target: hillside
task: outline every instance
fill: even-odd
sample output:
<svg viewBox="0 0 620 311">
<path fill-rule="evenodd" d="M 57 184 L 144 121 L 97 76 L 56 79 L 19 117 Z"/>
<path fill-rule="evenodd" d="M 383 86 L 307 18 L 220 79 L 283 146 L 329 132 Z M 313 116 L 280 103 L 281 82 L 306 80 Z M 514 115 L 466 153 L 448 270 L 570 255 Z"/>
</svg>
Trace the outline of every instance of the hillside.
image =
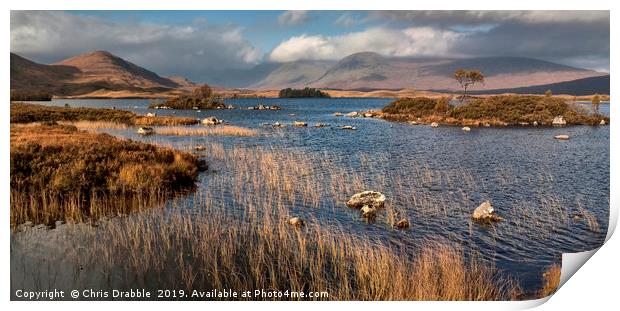
<svg viewBox="0 0 620 311">
<path fill-rule="evenodd" d="M 116 94 L 120 97 L 165 95 L 170 92 L 176 92 L 176 89 L 183 87 L 192 87 L 194 84 L 182 78 L 166 78 L 105 51 L 98 51 L 90 53 L 82 54 L 50 65 L 38 64 L 11 52 L 11 90 L 15 90 L 28 92 L 35 91 L 45 91 L 57 96 L 96 96 L 106 97 L 106 95 Z"/>
<path fill-rule="evenodd" d="M 325 62 L 305 61 L 303 66 L 297 64 L 293 67 L 289 63 L 283 64 L 257 83 L 251 86 L 261 89 L 277 89 L 287 87 L 308 87 L 348 90 L 369 90 L 414 88 L 420 90 L 440 89 L 450 91 L 458 90 L 459 86 L 452 78 L 453 71 L 460 68 L 474 68 L 482 71 L 486 76 L 485 85 L 474 86 L 473 90 L 487 90 L 524 87 L 562 82 L 605 75 L 605 73 L 562 65 L 535 59 L 515 57 L 486 57 L 465 59 L 385 57 L 371 52 L 363 52 L 347 56 L 326 69 L 322 75 L 315 79 L 319 70 L 330 64 Z M 287 81 L 278 77 L 288 77 Z"/>
<path fill-rule="evenodd" d="M 506 93 L 523 94 L 542 94 L 548 90 L 551 90 L 553 94 L 560 94 L 580 96 L 590 95 L 595 93 L 602 94 L 610 94 L 610 75 L 604 75 L 606 76 L 601 76 L 586 78 L 563 82 L 519 88 L 478 91 L 470 92 L 473 94 L 502 94 Z"/>
</svg>

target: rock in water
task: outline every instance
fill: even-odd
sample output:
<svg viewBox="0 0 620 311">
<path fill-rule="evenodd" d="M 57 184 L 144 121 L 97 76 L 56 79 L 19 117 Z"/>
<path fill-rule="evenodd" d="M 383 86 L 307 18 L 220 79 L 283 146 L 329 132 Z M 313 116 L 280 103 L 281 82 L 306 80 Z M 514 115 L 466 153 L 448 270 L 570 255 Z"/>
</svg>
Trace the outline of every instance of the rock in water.
<svg viewBox="0 0 620 311">
<path fill-rule="evenodd" d="M 440 127 L 438 126 L 440 125 L 436 122 L 432 122 L 430 126 L 434 128 Z"/>
<path fill-rule="evenodd" d="M 203 125 L 207 125 L 211 126 L 214 125 L 218 125 L 224 122 L 222 121 L 224 120 L 220 120 L 215 117 L 211 116 L 212 117 L 208 117 L 202 120 L 201 122 Z"/>
<path fill-rule="evenodd" d="M 488 201 L 488 200 L 484 202 L 473 211 L 472 217 L 474 220 L 493 221 L 498 221 L 502 220 L 502 218 L 496 214 L 492 205 L 490 201 Z"/>
<path fill-rule="evenodd" d="M 139 134 L 144 136 L 154 134 L 154 132 L 153 128 L 149 127 L 140 127 L 137 132 Z"/>
<path fill-rule="evenodd" d="M 560 115 L 561 116 L 556 116 L 552 121 L 552 125 L 557 126 L 562 126 L 567 124 L 565 119 Z"/>
<path fill-rule="evenodd" d="M 339 112 L 335 112 L 334 115 L 335 117 L 339 117 L 343 116 L 343 114 Z"/>
<path fill-rule="evenodd" d="M 409 221 L 407 219 L 403 218 L 404 219 L 399 220 L 395 225 L 397 228 L 402 229 L 408 228 L 410 225 Z"/>
<path fill-rule="evenodd" d="M 306 127 L 307 125 L 307 123 L 302 121 L 294 121 L 293 124 L 293 126 L 298 127 Z"/>
<path fill-rule="evenodd" d="M 354 208 L 361 208 L 366 205 L 370 208 L 383 208 L 384 204 L 386 198 L 384 194 L 374 191 L 363 191 L 355 194 L 346 202 L 347 206 Z"/>
<path fill-rule="evenodd" d="M 342 126 L 341 129 L 348 130 L 356 130 L 356 127 L 355 127 L 348 125 L 344 125 L 346 126 Z"/>
<path fill-rule="evenodd" d="M 301 219 L 298 217 L 292 217 L 287 221 L 289 225 L 290 225 L 296 228 L 300 228 L 304 226 L 305 224 L 305 222 Z"/>
<path fill-rule="evenodd" d="M 195 150 L 198 151 L 205 151 L 207 148 L 205 146 L 201 145 L 197 145 L 196 147 L 195 145 Z"/>
<path fill-rule="evenodd" d="M 570 139 L 570 136 L 568 135 L 555 135 L 554 138 L 560 140 L 566 140 Z"/>
<path fill-rule="evenodd" d="M 466 126 L 461 129 L 466 132 L 472 131 L 471 130 L 471 128 Z"/>
<path fill-rule="evenodd" d="M 409 124 L 414 125 L 418 125 L 418 122 L 414 121 L 410 121 Z"/>
<path fill-rule="evenodd" d="M 365 205 L 361 208 L 362 216 L 362 217 L 370 219 L 375 217 L 376 213 L 376 208 L 368 206 L 369 205 Z"/>
<path fill-rule="evenodd" d="M 356 111 L 351 112 L 344 115 L 347 117 L 352 117 L 350 118 L 357 117 L 359 116 L 359 113 Z"/>
<path fill-rule="evenodd" d="M 599 124 L 602 125 L 606 125 L 606 121 L 605 120 L 601 120 Z"/>
</svg>

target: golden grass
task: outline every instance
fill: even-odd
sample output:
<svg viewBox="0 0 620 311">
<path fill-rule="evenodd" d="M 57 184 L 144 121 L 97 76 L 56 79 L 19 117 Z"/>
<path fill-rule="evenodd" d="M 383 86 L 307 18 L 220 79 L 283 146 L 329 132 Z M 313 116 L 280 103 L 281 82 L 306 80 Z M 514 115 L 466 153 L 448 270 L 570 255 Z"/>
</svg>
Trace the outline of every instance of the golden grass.
<svg viewBox="0 0 620 311">
<path fill-rule="evenodd" d="M 546 270 L 543 274 L 543 287 L 540 292 L 540 297 L 546 297 L 554 293 L 558 288 L 560 284 L 561 270 L 561 266 L 557 265 L 553 265 Z"/>
<path fill-rule="evenodd" d="M 181 126 L 159 127 L 155 128 L 156 134 L 165 135 L 190 136 L 243 136 L 252 137 L 260 135 L 258 130 L 236 126 L 223 125 L 225 126 L 209 127 L 189 127 Z"/>
<path fill-rule="evenodd" d="M 10 213 L 11 225 L 18 225 L 25 222 L 52 224 L 58 220 L 82 221 L 112 214 L 125 214 L 134 208 L 139 210 L 151 206 L 176 190 L 193 187 L 200 164 L 197 158 L 191 154 L 139 142 L 119 139 L 106 134 L 98 134 L 79 131 L 75 126 L 54 124 L 30 125 L 11 124 L 11 192 Z"/>
</svg>

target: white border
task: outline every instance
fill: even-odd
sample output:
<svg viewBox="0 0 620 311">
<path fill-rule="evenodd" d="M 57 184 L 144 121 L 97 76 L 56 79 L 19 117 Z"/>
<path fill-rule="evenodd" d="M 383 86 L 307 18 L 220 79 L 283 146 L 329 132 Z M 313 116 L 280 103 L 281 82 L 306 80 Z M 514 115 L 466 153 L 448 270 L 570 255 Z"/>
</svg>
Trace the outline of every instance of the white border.
<svg viewBox="0 0 620 311">
<path fill-rule="evenodd" d="M 372 1 L 320 0 L 307 1 L 295 0 L 230 0 L 211 3 L 193 0 L 159 1 L 145 1 L 95 0 L 78 2 L 74 0 L 46 1 L 41 0 L 21 0 L 17 2 L 3 1 L 2 51 L 4 56 L 0 61 L 5 72 L 2 76 L 3 87 L 1 91 L 6 102 L 2 105 L 2 138 L 0 142 L 2 147 L 1 162 L 3 166 L 1 173 L 2 193 L 5 210 L 1 217 L 3 223 L 8 227 L 9 185 L 9 96 L 10 82 L 9 78 L 10 10 L 85 9 L 97 10 L 102 9 L 129 10 L 133 9 L 166 10 L 194 9 L 227 10 L 309 9 L 324 10 L 384 10 L 388 9 L 417 10 L 441 9 L 446 10 L 471 9 L 486 10 L 594 10 L 611 10 L 611 55 L 618 51 L 618 40 L 613 39 L 618 33 L 618 2 L 600 0 L 578 1 L 574 0 L 550 1 L 521 0 L 510 3 L 494 1 L 428 1 L 422 2 L 390 0 Z M 592 256 L 588 263 L 541 308 L 547 310 L 592 308 L 603 307 L 609 308 L 616 303 L 618 279 L 618 258 L 620 243 L 616 237 L 607 242 L 596 254 L 589 252 L 586 256 Z M 225 302 L 183 302 L 183 307 L 212 308 L 249 308 L 285 310 L 291 308 L 309 310 L 317 308 L 349 308 L 375 310 L 379 308 L 431 308 L 441 310 L 451 310 L 456 309 L 477 310 L 517 309 L 537 306 L 547 300 L 519 302 L 460 302 L 456 303 L 444 302 L 322 302 L 318 303 L 304 302 L 261 303 Z M 5 234 L 1 239 L 4 252 L 1 260 L 6 273 L 0 289 L 5 307 L 24 309 L 73 309 L 136 308 L 137 303 L 115 302 L 96 303 L 88 302 L 15 302 L 9 303 L 9 235 Z M 616 163 L 611 161 L 610 231 L 607 236 L 609 240 L 617 222 L 618 210 L 618 172 Z M 178 307 L 175 302 L 142 302 L 139 306 L 155 310 L 163 310 Z M 617 135 L 618 127 L 611 121 L 611 160 L 618 155 Z M 610 72 L 618 72 L 618 63 L 611 59 Z M 611 97 L 615 99 L 618 94 L 612 77 Z M 618 109 L 612 103 L 611 112 L 614 121 Z"/>
</svg>

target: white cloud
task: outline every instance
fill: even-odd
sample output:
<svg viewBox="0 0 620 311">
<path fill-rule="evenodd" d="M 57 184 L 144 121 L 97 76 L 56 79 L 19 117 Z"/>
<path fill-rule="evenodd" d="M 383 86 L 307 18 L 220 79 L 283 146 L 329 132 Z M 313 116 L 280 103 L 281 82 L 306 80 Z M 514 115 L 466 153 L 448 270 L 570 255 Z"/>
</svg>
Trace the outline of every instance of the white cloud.
<svg viewBox="0 0 620 311">
<path fill-rule="evenodd" d="M 294 11 L 287 11 L 278 16 L 278 23 L 281 25 L 293 26 L 302 24 L 308 21 L 309 19 L 308 12 L 306 11 L 296 10 Z"/>
<path fill-rule="evenodd" d="M 45 62 L 55 61 L 78 54 L 95 50 L 106 50 L 146 68 L 165 75 L 185 75 L 199 80 L 204 72 L 227 68 L 244 68 L 254 65 L 259 61 L 262 53 L 243 37 L 243 29 L 232 26 L 222 27 L 205 23 L 194 23 L 190 25 L 173 25 L 142 23 L 125 23 L 105 20 L 94 16 L 72 14 L 58 11 L 11 11 L 11 51 L 26 57 Z"/>
<path fill-rule="evenodd" d="M 463 35 L 450 30 L 443 30 L 426 27 L 412 27 L 404 29 L 392 29 L 379 27 L 337 36 L 305 35 L 293 37 L 281 43 L 270 53 L 269 58 L 274 61 L 281 62 L 293 61 L 302 59 L 323 60 L 337 60 L 354 53 L 368 51 L 388 56 L 422 56 L 453 55 L 449 48 Z"/>
</svg>

